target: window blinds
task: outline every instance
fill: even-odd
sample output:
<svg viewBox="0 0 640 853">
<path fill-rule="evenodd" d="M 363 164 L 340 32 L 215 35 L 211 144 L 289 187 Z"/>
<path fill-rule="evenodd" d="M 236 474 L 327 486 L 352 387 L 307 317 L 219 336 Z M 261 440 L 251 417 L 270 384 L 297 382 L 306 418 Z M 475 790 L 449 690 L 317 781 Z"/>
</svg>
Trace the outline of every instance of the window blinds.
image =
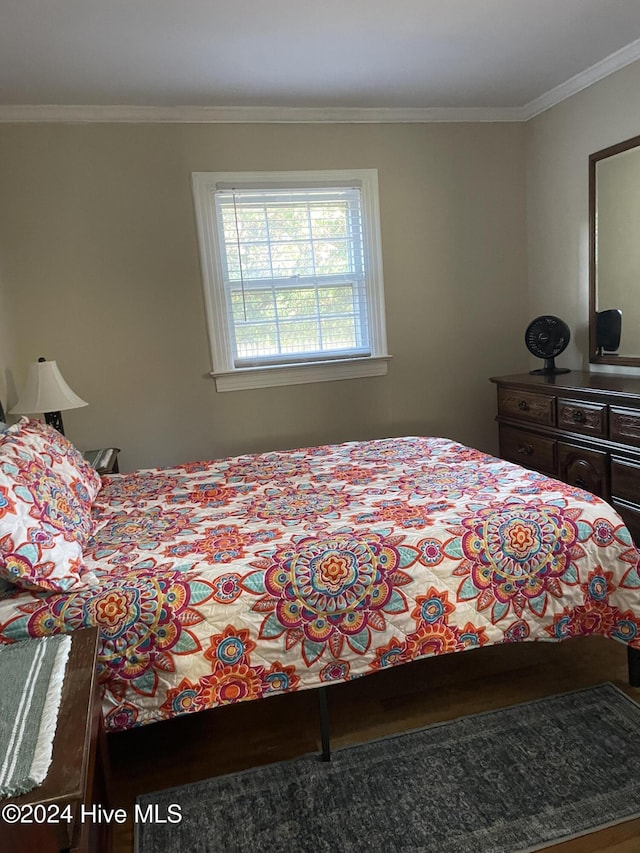
<svg viewBox="0 0 640 853">
<path fill-rule="evenodd" d="M 215 201 L 228 327 L 233 343 L 235 367 L 241 367 L 369 356 L 371 352 L 368 320 L 360 186 L 293 188 L 235 188 L 226 186 L 215 191 Z"/>
</svg>

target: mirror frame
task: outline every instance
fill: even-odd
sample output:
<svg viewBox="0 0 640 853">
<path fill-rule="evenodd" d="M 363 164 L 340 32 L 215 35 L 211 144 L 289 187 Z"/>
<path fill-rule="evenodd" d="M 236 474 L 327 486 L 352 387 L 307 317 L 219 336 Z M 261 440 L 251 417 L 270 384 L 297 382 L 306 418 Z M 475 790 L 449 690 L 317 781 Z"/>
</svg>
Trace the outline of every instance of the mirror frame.
<svg viewBox="0 0 640 853">
<path fill-rule="evenodd" d="M 596 232 L 596 167 L 598 162 L 602 160 L 640 146 L 640 136 L 636 136 L 589 155 L 589 363 L 625 366 L 635 366 L 640 367 L 640 357 L 631 356 L 597 355 L 596 336 L 596 300 L 597 276 L 596 259 L 597 255 Z"/>
</svg>

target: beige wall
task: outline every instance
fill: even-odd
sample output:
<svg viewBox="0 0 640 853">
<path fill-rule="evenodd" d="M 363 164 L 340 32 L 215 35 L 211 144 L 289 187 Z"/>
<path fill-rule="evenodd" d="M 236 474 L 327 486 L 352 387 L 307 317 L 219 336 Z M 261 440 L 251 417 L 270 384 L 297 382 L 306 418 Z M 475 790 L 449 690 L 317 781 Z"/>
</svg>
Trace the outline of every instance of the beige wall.
<svg viewBox="0 0 640 853">
<path fill-rule="evenodd" d="M 399 434 L 442 434 L 495 452 L 495 390 L 487 377 L 522 369 L 527 363 L 522 337 L 527 320 L 523 125 L 485 124 L 312 125 L 0 125 L 0 235 L 6 299 L 16 344 L 8 365 L 18 387 L 25 379 L 28 363 L 41 355 L 55 360 L 72 388 L 92 405 L 65 414 L 66 433 L 81 447 L 119 445 L 125 469 L 252 451 Z M 190 180 L 191 171 L 350 168 L 378 168 L 389 347 L 393 359 L 386 377 L 217 394 L 211 377 Z"/>
<path fill-rule="evenodd" d="M 640 133 L 640 62 L 636 62 L 554 107 L 526 124 L 528 267 L 529 313 L 531 317 L 545 313 L 556 314 L 568 323 L 573 333 L 569 349 L 557 360 L 559 365 L 588 370 L 588 155 Z"/>
<path fill-rule="evenodd" d="M 554 312 L 569 322 L 574 340 L 559 362 L 574 368 L 587 368 L 588 293 L 588 154 L 640 132 L 640 63 L 635 63 L 524 124 L 348 125 L 0 125 L 0 396 L 11 406 L 30 362 L 41 355 L 55 358 L 72 387 L 92 405 L 65 415 L 66 431 L 80 447 L 120 444 L 127 469 L 255 450 L 405 433 L 443 434 L 495 451 L 494 392 L 486 377 L 539 364 L 526 356 L 521 336 L 531 317 Z M 389 347 L 394 357 L 387 377 L 217 394 L 211 377 L 189 173 L 200 170 L 314 169 L 351 167 L 379 169 Z"/>
<path fill-rule="evenodd" d="M 2 268 L 1 253 L 0 254 L 0 399 L 6 415 L 6 403 L 10 392 L 9 387 L 11 379 L 11 375 L 10 366 L 12 362 L 12 329 L 9 320 Z"/>
</svg>

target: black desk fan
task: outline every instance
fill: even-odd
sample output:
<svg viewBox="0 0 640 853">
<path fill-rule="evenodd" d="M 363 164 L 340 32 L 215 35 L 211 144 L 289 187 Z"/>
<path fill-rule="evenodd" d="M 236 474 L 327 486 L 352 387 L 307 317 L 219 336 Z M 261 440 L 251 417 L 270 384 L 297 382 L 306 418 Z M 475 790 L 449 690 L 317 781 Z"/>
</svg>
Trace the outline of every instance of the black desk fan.
<svg viewBox="0 0 640 853">
<path fill-rule="evenodd" d="M 530 323 L 525 332 L 525 342 L 528 349 L 534 356 L 544 359 L 544 367 L 529 372 L 534 375 L 553 375 L 571 372 L 569 368 L 559 368 L 555 366 L 555 357 L 565 350 L 570 340 L 570 330 L 567 324 L 556 316 L 550 315 L 543 315 L 536 318 Z"/>
</svg>

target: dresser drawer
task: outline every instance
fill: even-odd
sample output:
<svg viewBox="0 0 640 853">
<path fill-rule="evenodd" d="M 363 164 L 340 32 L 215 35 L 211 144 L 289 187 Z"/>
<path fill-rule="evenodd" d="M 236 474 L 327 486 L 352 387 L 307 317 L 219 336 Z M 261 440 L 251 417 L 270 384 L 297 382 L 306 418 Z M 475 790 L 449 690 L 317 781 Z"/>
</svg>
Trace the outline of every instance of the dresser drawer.
<svg viewBox="0 0 640 853">
<path fill-rule="evenodd" d="M 499 425 L 500 453 L 501 457 L 526 467 L 535 469 L 550 476 L 554 476 L 556 472 L 556 448 L 557 442 L 553 439 L 533 434 L 526 431 Z"/>
<path fill-rule="evenodd" d="M 607 406 L 602 404 L 595 404 L 561 398 L 558 400 L 557 423 L 558 427 L 572 431 L 598 436 L 607 437 Z"/>
<path fill-rule="evenodd" d="M 609 435 L 612 440 L 617 442 L 636 445 L 640 445 L 640 411 L 632 409 L 627 409 L 615 407 L 611 407 L 610 412 L 610 426 Z"/>
<path fill-rule="evenodd" d="M 640 466 L 631 462 L 613 457 L 611 461 L 611 493 L 614 498 L 618 498 L 640 504 Z"/>
<path fill-rule="evenodd" d="M 501 388 L 498 391 L 498 415 L 525 420 L 531 423 L 536 423 L 554 426 L 555 422 L 555 396 Z"/>
<path fill-rule="evenodd" d="M 608 495 L 608 456 L 606 452 L 578 447 L 558 441 L 558 464 L 559 478 L 570 485 L 583 489 L 606 499 Z"/>
</svg>

